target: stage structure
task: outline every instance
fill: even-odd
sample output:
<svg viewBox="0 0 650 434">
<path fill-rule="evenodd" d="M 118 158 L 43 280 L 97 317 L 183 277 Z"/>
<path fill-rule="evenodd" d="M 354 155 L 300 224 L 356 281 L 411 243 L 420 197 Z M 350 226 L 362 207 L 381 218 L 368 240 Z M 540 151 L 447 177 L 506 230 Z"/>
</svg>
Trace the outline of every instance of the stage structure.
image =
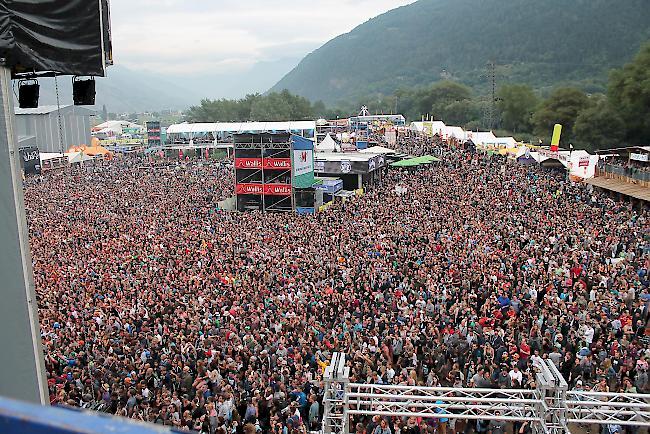
<svg viewBox="0 0 650 434">
<path fill-rule="evenodd" d="M 307 214 L 307 208 L 314 209 L 314 183 L 313 140 L 285 132 L 279 133 L 255 133 L 235 134 L 234 139 L 235 192 L 237 199 L 237 211 L 259 210 L 263 212 L 270 211 L 299 211 Z M 296 194 L 298 198 L 299 206 L 296 206 Z"/>
<path fill-rule="evenodd" d="M 493 389 L 405 386 L 349 383 L 349 371 L 343 353 L 334 353 L 331 363 L 326 369 L 324 379 L 325 385 L 323 430 L 325 434 L 349 434 L 352 418 L 362 416 L 410 417 L 458 419 L 468 421 L 489 420 L 529 422 L 535 434 L 571 433 L 570 427 L 575 424 L 616 425 L 636 427 L 650 427 L 650 396 L 641 394 L 604 393 L 571 390 L 551 360 L 540 360 L 535 364 L 537 389 Z"/>
</svg>

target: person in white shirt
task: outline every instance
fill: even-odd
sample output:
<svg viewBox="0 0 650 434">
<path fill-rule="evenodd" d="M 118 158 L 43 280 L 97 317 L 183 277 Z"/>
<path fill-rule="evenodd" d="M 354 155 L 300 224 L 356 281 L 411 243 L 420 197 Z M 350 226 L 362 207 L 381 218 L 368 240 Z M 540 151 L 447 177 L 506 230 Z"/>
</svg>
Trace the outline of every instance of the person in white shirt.
<svg viewBox="0 0 650 434">
<path fill-rule="evenodd" d="M 521 371 L 519 369 L 516 365 L 510 370 L 509 375 L 514 388 L 516 381 L 518 386 L 521 386 L 523 379 L 523 375 Z"/>
</svg>

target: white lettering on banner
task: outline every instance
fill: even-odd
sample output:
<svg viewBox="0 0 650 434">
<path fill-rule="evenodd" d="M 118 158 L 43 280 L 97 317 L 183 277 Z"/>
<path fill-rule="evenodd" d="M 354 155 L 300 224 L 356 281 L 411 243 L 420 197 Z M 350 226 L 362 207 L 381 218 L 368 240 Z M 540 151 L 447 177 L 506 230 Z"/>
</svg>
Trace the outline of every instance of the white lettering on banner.
<svg viewBox="0 0 650 434">
<path fill-rule="evenodd" d="M 294 176 L 297 177 L 314 171 L 313 150 L 294 150 L 293 152 Z"/>
<path fill-rule="evenodd" d="M 27 152 L 23 154 L 23 160 L 26 162 L 30 162 L 28 161 L 34 160 L 39 158 L 39 151 L 30 151 L 32 152 Z"/>
<path fill-rule="evenodd" d="M 345 161 L 341 161 L 341 172 L 343 173 L 347 173 L 351 172 L 352 168 L 351 162 L 346 160 Z"/>
<path fill-rule="evenodd" d="M 632 153 L 630 153 L 630 158 L 631 160 L 640 161 L 646 162 L 649 161 L 649 156 L 650 154 Z"/>
</svg>

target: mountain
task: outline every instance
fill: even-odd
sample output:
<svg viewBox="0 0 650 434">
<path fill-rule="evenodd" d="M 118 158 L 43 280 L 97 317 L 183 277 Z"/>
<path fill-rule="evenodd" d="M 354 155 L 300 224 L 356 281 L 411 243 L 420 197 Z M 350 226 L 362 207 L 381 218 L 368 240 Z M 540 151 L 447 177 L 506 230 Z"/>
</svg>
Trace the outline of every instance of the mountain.
<svg viewBox="0 0 650 434">
<path fill-rule="evenodd" d="M 195 101 L 200 100 L 200 96 L 183 87 L 182 81 L 173 77 L 169 78 L 163 76 L 144 73 L 116 65 L 108 68 L 106 77 L 96 77 L 96 103 L 95 110 L 101 110 L 102 105 L 106 104 L 108 111 L 116 113 L 154 111 L 166 109 L 184 109 Z M 38 79 L 41 86 L 39 105 L 56 104 L 55 81 L 51 78 Z M 71 76 L 58 77 L 59 98 L 61 105 L 72 104 L 72 95 Z"/>
<path fill-rule="evenodd" d="M 258 62 L 249 69 L 235 73 L 188 75 L 156 74 L 135 70 L 119 65 L 112 66 L 107 69 L 107 77 L 96 78 L 96 103 L 95 110 L 101 110 L 102 105 L 106 105 L 108 111 L 115 113 L 131 113 L 151 111 L 159 111 L 167 109 L 182 110 L 199 103 L 204 98 L 216 99 L 221 98 L 240 98 L 249 93 L 264 92 L 285 74 L 299 63 L 300 58 L 289 57 L 263 62 Z M 43 78 L 38 81 L 41 86 L 40 95 L 40 105 L 56 104 L 56 96 L 54 78 Z M 58 77 L 59 97 L 61 105 L 72 104 L 71 77 Z"/>
<path fill-rule="evenodd" d="M 442 79 L 456 80 L 484 91 L 491 87 L 491 74 L 486 64 L 493 60 L 496 82 L 527 83 L 539 89 L 562 84 L 578 85 L 589 91 L 603 90 L 609 70 L 626 62 L 637 52 L 642 42 L 650 39 L 650 8 L 647 0 L 569 0 L 420 0 L 412 4 L 395 9 L 368 21 L 346 34 L 338 36 L 307 56 L 271 89 L 275 91 L 285 89 L 306 97 L 313 101 L 320 100 L 330 104 L 376 94 L 389 94 L 398 88 L 429 84 Z"/>
</svg>

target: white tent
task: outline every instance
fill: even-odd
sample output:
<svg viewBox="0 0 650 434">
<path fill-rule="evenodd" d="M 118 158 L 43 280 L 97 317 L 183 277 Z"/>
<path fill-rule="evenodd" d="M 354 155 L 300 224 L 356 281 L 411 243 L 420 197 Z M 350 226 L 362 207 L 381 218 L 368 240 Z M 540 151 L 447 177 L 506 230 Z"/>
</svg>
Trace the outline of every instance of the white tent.
<svg viewBox="0 0 650 434">
<path fill-rule="evenodd" d="M 70 152 L 72 153 L 68 153 L 64 154 L 68 157 L 68 161 L 70 164 L 75 163 L 82 163 L 86 161 L 93 160 L 93 157 L 85 154 L 82 152 Z"/>
<path fill-rule="evenodd" d="M 443 138 L 454 138 L 462 141 L 466 140 L 466 132 L 460 127 L 446 126 L 440 130 L 439 133 Z M 436 134 L 435 129 L 433 134 Z"/>
<path fill-rule="evenodd" d="M 338 150 L 340 151 L 340 147 L 330 135 L 329 132 L 324 139 L 319 144 L 315 146 L 315 152 L 334 152 Z"/>
<path fill-rule="evenodd" d="M 466 140 L 471 140 L 475 145 L 484 147 L 487 146 L 497 146 L 497 137 L 491 132 L 478 132 L 468 131 L 466 134 Z"/>
</svg>

